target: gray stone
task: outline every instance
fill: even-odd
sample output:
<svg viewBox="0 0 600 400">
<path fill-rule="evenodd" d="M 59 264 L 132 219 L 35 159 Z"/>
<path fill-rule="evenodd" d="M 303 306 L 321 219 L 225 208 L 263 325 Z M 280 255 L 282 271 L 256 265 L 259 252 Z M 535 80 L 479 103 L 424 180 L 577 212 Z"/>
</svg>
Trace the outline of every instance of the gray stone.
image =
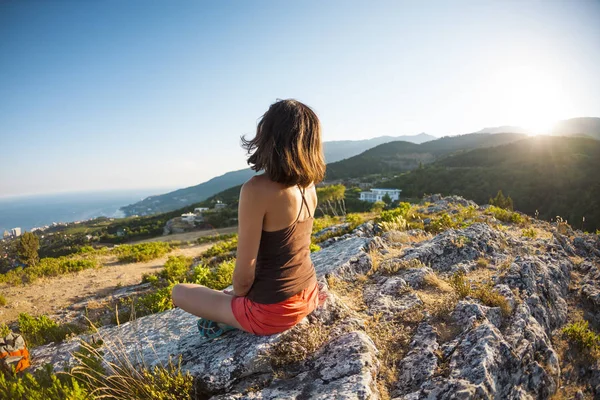
<svg viewBox="0 0 600 400">
<path fill-rule="evenodd" d="M 420 388 L 422 384 L 433 377 L 438 363 L 438 359 L 436 353 L 439 347 L 437 341 L 437 335 L 432 326 L 425 322 L 419 325 L 415 334 L 410 344 L 410 350 L 400 364 L 398 369 L 400 372 L 394 393 L 395 396 L 413 393 Z"/>
</svg>

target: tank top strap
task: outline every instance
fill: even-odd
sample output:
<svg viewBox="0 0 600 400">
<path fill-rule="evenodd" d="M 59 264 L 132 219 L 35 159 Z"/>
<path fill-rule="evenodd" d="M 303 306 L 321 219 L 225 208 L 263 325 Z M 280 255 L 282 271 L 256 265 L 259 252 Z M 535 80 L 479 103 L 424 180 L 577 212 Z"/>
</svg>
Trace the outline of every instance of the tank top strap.
<svg viewBox="0 0 600 400">
<path fill-rule="evenodd" d="M 302 188 L 299 184 L 298 187 L 300 191 L 302 197 L 302 201 L 300 209 L 297 217 L 295 222 L 298 222 L 302 212 L 304 205 L 306 205 L 306 207 L 309 212 L 309 218 L 311 217 L 310 210 L 310 209 L 307 202 L 305 198 L 305 192 L 306 188 Z"/>
</svg>

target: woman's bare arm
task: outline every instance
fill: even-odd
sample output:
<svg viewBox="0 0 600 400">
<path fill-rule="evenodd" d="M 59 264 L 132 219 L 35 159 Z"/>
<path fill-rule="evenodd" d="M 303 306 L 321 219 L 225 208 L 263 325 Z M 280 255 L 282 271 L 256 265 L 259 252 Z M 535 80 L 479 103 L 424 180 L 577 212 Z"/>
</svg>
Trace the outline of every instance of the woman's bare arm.
<svg viewBox="0 0 600 400">
<path fill-rule="evenodd" d="M 238 213 L 238 242 L 236 266 L 233 275 L 233 289 L 235 296 L 245 296 L 249 291 L 254 281 L 255 275 L 256 260 L 258 252 L 262 230 L 263 220 L 266 210 L 265 205 L 264 190 L 261 190 L 261 183 L 255 177 L 242 186 L 240 197 Z"/>
</svg>

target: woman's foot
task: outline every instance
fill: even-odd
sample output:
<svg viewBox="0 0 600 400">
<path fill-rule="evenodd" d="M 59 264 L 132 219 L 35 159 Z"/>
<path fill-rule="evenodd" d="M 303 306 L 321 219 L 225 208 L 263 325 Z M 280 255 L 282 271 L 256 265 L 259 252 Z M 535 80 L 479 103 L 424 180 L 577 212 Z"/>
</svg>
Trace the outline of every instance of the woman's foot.
<svg viewBox="0 0 600 400">
<path fill-rule="evenodd" d="M 197 323 L 198 328 L 200 336 L 206 339 L 213 339 L 220 336 L 225 333 L 236 328 L 222 323 L 218 323 L 214 321 L 202 318 L 200 318 Z"/>
</svg>

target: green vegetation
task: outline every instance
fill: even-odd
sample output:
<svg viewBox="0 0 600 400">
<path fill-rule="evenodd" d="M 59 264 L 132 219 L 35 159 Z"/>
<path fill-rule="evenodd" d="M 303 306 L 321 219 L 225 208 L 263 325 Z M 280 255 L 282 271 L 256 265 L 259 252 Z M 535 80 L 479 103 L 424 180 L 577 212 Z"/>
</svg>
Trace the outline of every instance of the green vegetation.
<svg viewBox="0 0 600 400">
<path fill-rule="evenodd" d="M 238 240 L 236 236 L 235 238 L 218 243 L 214 245 L 204 252 L 203 257 L 215 257 L 229 254 L 237 249 Z"/>
<path fill-rule="evenodd" d="M 328 227 L 341 223 L 341 218 L 339 217 L 334 217 L 327 215 L 323 215 L 325 216 L 319 217 L 314 219 L 312 233 L 316 233 Z"/>
<path fill-rule="evenodd" d="M 494 216 L 498 220 L 504 222 L 518 224 L 522 224 L 526 222 L 526 218 L 516 212 L 514 212 L 501 208 L 494 206 L 490 206 L 486 211 L 486 213 Z"/>
<path fill-rule="evenodd" d="M 506 316 L 510 315 L 511 309 L 509 304 L 507 300 L 504 296 L 499 293 L 494 291 L 492 285 L 483 285 L 475 290 L 472 294 L 473 297 L 478 299 L 485 305 L 489 307 L 499 307 L 503 315 Z"/>
<path fill-rule="evenodd" d="M 511 196 L 506 197 L 503 195 L 502 190 L 499 190 L 495 198 L 490 198 L 489 200 L 489 204 L 492 205 L 505 209 L 513 211 L 513 205 L 514 207 L 513 200 L 509 197 Z"/>
<path fill-rule="evenodd" d="M 200 244 L 216 242 L 218 241 L 232 239 L 237 237 L 237 233 L 233 233 L 229 234 L 219 234 L 207 236 L 203 236 L 197 239 L 197 243 Z"/>
<path fill-rule="evenodd" d="M 310 251 L 311 253 L 320 251 L 321 249 L 321 247 L 319 245 L 312 243 L 310 245 Z"/>
<path fill-rule="evenodd" d="M 600 228 L 600 186 L 597 182 L 596 171 L 600 170 L 600 142 L 582 137 L 538 137 L 522 140 L 517 143 L 459 153 L 439 160 L 433 164 L 402 174 L 385 182 L 386 187 L 403 189 L 402 196 L 421 197 L 426 193 L 457 194 L 483 205 L 500 188 L 505 193 L 510 193 L 515 209 L 532 216 L 539 210 L 539 218 L 549 220 L 559 214 L 570 222 L 586 220 L 582 228 L 591 231 Z"/>
<path fill-rule="evenodd" d="M 588 321 L 582 320 L 567 325 L 562 330 L 563 335 L 582 350 L 600 350 L 600 336 L 592 331 L 589 327 Z"/>
<path fill-rule="evenodd" d="M 207 287 L 218 290 L 222 290 L 231 285 L 235 263 L 235 259 L 230 259 L 222 261 L 213 265 L 205 264 L 199 264 L 192 269 L 193 259 L 188 257 L 180 256 L 175 257 L 171 256 L 167 261 L 163 270 L 155 274 L 144 276 L 143 282 L 151 283 L 154 288 L 152 292 L 141 297 L 138 301 L 136 307 L 136 315 L 140 316 L 164 311 L 173 308 L 171 293 L 173 286 L 179 283 L 191 283 L 200 284 Z"/>
<path fill-rule="evenodd" d="M 39 261 L 39 257 L 38 253 L 39 247 L 39 241 L 38 237 L 34 234 L 30 232 L 25 232 L 19 239 L 17 245 L 17 253 L 20 261 L 28 266 L 35 266 Z"/>
<path fill-rule="evenodd" d="M 537 231 L 533 228 L 522 229 L 522 236 L 525 237 L 532 238 L 530 239 L 535 239 L 537 235 Z"/>
<path fill-rule="evenodd" d="M 117 400 L 139 399 L 144 400 L 174 400 L 192 398 L 193 390 L 193 377 L 188 373 L 182 372 L 180 364 L 175 364 L 170 361 L 167 365 L 160 365 L 151 369 L 144 366 L 134 367 L 134 363 L 126 359 L 120 359 L 115 362 L 110 362 L 103 358 L 102 353 L 87 344 L 83 344 L 79 351 L 73 354 L 79 364 L 68 371 L 54 374 L 51 364 L 34 372 L 15 375 L 0 373 L 0 398 L 18 400 L 92 400 L 106 398 Z M 110 349 L 111 354 L 119 354 L 120 349 Z"/>
<path fill-rule="evenodd" d="M 6 306 L 7 302 L 6 298 L 1 293 L 0 295 L 0 307 Z"/>
<path fill-rule="evenodd" d="M 459 271 L 452 275 L 448 281 L 450 285 L 454 290 L 457 296 L 461 299 L 471 295 L 471 287 L 470 283 L 466 277 L 466 275 L 463 271 Z"/>
<path fill-rule="evenodd" d="M 52 342 L 59 342 L 63 340 L 70 334 L 78 334 L 84 331 L 83 329 L 71 324 L 67 324 L 61 325 L 44 315 L 35 317 L 25 313 L 21 313 L 19 316 L 18 321 L 19 330 L 25 339 L 29 346 L 37 346 Z"/>
<path fill-rule="evenodd" d="M 99 263 L 94 259 L 74 258 L 66 257 L 61 257 L 57 258 L 43 258 L 37 265 L 24 268 L 20 267 L 12 270 L 4 274 L 0 274 L 0 283 L 7 283 L 11 285 L 18 285 L 33 282 L 39 278 L 44 277 L 58 276 L 63 274 L 77 272 L 86 269 L 97 268 Z"/>
<path fill-rule="evenodd" d="M 124 262 L 141 262 L 159 258 L 163 256 L 172 250 L 172 248 L 170 244 L 163 242 L 153 242 L 149 243 L 145 243 L 134 245 L 121 245 L 115 248 L 113 251 L 117 256 L 119 261 Z"/>
<path fill-rule="evenodd" d="M 346 188 L 344 185 L 338 184 L 336 185 L 332 185 L 321 187 L 317 187 L 316 191 L 318 199 L 318 208 L 322 215 L 327 215 L 330 213 L 335 216 L 346 214 L 345 197 Z"/>
<path fill-rule="evenodd" d="M 11 331 L 9 327 L 5 324 L 4 323 L 0 323 L 0 338 L 2 338 L 9 334 Z"/>
<path fill-rule="evenodd" d="M 470 134 L 443 138 L 419 144 L 415 144 L 402 141 L 397 141 L 383 144 L 370 149 L 356 156 L 327 165 L 326 180 L 333 180 L 364 177 L 373 182 L 372 175 L 379 176 L 383 175 L 392 176 L 401 172 L 419 169 L 419 165 L 428 164 L 456 152 L 479 148 L 497 146 L 525 138 L 525 135 L 507 133 L 509 134 Z M 392 187 L 385 183 L 386 187 Z"/>
</svg>

